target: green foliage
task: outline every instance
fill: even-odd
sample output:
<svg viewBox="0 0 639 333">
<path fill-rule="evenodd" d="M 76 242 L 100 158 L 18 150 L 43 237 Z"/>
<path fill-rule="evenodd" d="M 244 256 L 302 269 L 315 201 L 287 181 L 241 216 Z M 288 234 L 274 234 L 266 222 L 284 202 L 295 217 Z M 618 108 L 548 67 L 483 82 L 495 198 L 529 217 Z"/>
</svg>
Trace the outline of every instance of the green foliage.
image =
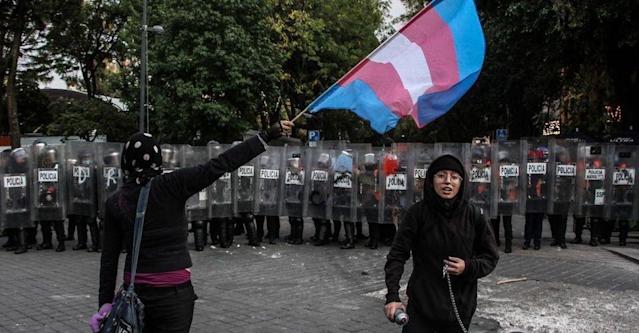
<svg viewBox="0 0 639 333">
<path fill-rule="evenodd" d="M 328 1 L 315 0 L 311 1 L 271 0 L 272 11 L 270 18 L 277 47 L 284 56 L 280 82 L 284 111 L 291 117 L 302 110 L 358 62 L 379 45 L 376 34 L 383 25 L 383 21 L 388 9 L 388 1 L 367 0 L 351 1 L 342 0 Z M 326 133 L 339 132 L 338 128 L 327 128 Z M 323 112 L 319 117 L 336 118 Z M 328 124 L 333 122 L 323 121 Z"/>
<path fill-rule="evenodd" d="M 70 7 L 65 17 L 57 17 L 53 26 L 48 35 L 48 45 L 47 49 L 49 57 L 54 63 L 58 72 L 63 75 L 66 81 L 85 90 L 90 98 L 102 93 L 100 78 L 107 72 L 107 65 L 117 57 L 118 52 L 122 52 L 123 47 L 120 37 L 120 31 L 128 19 L 128 12 L 119 0 L 94 0 L 82 2 L 78 5 Z M 79 69 L 81 77 L 76 76 L 74 69 Z"/>
<path fill-rule="evenodd" d="M 150 10 L 149 24 L 161 23 L 165 30 L 164 34 L 157 36 L 149 35 L 149 96 L 151 105 L 150 118 L 153 131 L 160 133 L 164 142 L 204 143 L 210 139 L 226 142 L 236 139 L 247 129 L 256 127 L 256 116 L 277 92 L 277 81 L 279 77 L 279 54 L 275 51 L 269 38 L 270 31 L 266 21 L 266 9 L 261 1 L 207 1 L 203 0 L 191 1 L 166 0 L 154 2 Z M 135 98 L 138 55 L 130 51 L 131 66 L 125 68 L 123 73 L 128 82 L 122 82 L 123 96 L 128 100 L 134 111 L 138 106 Z M 137 52 L 138 39 L 131 26 L 124 31 L 131 51 Z"/>
<path fill-rule="evenodd" d="M 136 121 L 135 114 L 119 111 L 110 104 L 98 99 L 88 99 L 84 100 L 68 99 L 61 98 L 55 101 L 50 105 L 51 113 L 55 115 L 53 121 L 46 127 L 46 135 L 77 136 L 88 141 L 93 141 L 97 135 L 106 135 L 108 140 L 114 142 L 123 142 L 132 134 L 136 132 Z"/>
</svg>

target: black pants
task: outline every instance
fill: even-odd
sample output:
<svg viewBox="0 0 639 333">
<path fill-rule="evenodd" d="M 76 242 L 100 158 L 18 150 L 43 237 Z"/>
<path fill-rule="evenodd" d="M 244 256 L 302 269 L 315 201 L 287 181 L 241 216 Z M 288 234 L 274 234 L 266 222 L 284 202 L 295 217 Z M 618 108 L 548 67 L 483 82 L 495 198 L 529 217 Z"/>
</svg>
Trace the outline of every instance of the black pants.
<svg viewBox="0 0 639 333">
<path fill-rule="evenodd" d="M 504 237 L 506 241 L 511 241 L 513 237 L 512 224 L 512 215 L 501 215 L 501 219 L 503 224 L 504 233 Z M 499 237 L 500 233 L 499 228 L 500 230 L 500 216 L 496 217 L 498 218 L 491 219 L 491 223 L 496 241 L 498 245 L 500 244 Z"/>
<path fill-rule="evenodd" d="M 402 333 L 458 333 L 463 332 L 460 327 L 457 321 L 436 321 L 425 319 L 420 312 L 416 311 L 409 301 L 407 309 L 407 313 L 409 317 L 409 321 L 403 328 Z M 468 328 L 470 324 L 470 319 L 462 318 L 465 327 Z"/>
<path fill-rule="evenodd" d="M 56 234 L 56 238 L 59 244 L 64 242 L 66 238 L 64 231 L 64 221 L 57 221 L 41 220 L 40 223 L 43 241 L 43 244 L 51 244 L 52 240 L 52 227 Z"/>
<path fill-rule="evenodd" d="M 550 225 L 552 237 L 556 242 L 561 243 L 565 242 L 565 237 L 567 226 L 567 215 L 562 215 L 548 214 L 548 220 Z"/>
<path fill-rule="evenodd" d="M 188 282 L 179 286 L 158 288 L 149 286 L 137 285 L 135 287 L 137 293 L 144 305 L 144 333 L 168 333 L 189 332 L 192 321 L 195 301 L 197 297 L 194 292 L 191 282 Z"/>
<path fill-rule="evenodd" d="M 535 245 L 540 245 L 541 238 L 543 225 L 544 213 L 525 213 L 525 231 L 524 238 L 526 244 L 529 244 L 532 238 Z"/>
<path fill-rule="evenodd" d="M 261 241 L 264 235 L 264 221 L 266 218 L 267 230 L 267 234 L 269 241 L 273 242 L 275 239 L 279 239 L 279 235 L 280 223 L 279 216 L 270 216 L 256 215 L 254 216 L 256 223 L 256 232 L 258 240 Z"/>
</svg>

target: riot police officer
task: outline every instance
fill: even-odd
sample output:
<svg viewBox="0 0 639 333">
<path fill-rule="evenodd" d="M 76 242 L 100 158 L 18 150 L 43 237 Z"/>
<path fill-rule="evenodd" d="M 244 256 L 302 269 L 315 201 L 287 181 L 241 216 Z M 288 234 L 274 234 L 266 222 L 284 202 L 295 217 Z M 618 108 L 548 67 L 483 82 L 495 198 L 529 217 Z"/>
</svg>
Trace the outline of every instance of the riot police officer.
<svg viewBox="0 0 639 333">
<path fill-rule="evenodd" d="M 34 210 L 34 219 L 40 223 L 43 242 L 37 246 L 37 250 L 52 249 L 52 226 L 55 231 L 58 244 L 56 251 L 59 252 L 66 250 L 65 243 L 64 220 L 65 215 L 63 194 L 64 188 L 62 180 L 64 175 L 63 173 L 62 150 L 62 146 L 47 146 L 44 142 L 33 146 L 34 157 L 36 168 L 34 175 L 34 181 L 35 195 L 33 196 L 35 209 Z"/>
</svg>

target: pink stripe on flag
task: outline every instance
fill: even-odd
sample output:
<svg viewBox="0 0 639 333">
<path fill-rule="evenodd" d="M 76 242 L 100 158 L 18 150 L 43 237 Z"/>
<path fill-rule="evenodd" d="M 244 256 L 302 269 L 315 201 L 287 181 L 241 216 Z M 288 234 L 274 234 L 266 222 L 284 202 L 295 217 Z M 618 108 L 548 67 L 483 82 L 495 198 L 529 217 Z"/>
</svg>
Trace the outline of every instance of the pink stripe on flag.
<svg viewBox="0 0 639 333">
<path fill-rule="evenodd" d="M 369 85 L 383 103 L 395 114 L 401 117 L 408 115 L 413 111 L 414 107 L 410 96 L 407 90 L 403 86 L 400 78 L 393 66 L 390 63 L 386 64 L 375 63 L 367 59 L 361 63 L 358 70 L 354 71 L 338 83 L 342 86 L 346 86 L 356 80 L 360 80 Z"/>
<path fill-rule="evenodd" d="M 459 72 L 454 44 L 453 35 L 448 25 L 437 12 L 433 7 L 424 13 L 410 25 L 406 27 L 402 32 L 409 40 L 419 45 L 424 53 L 431 74 L 433 85 L 427 92 L 436 92 L 448 89 L 459 81 Z"/>
</svg>

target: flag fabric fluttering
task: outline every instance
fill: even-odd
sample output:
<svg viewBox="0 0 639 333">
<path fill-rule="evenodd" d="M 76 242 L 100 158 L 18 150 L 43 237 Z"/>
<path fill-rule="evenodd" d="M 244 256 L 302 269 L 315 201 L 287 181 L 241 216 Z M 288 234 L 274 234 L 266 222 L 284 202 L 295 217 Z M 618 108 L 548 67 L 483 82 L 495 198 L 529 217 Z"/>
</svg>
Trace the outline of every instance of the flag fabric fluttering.
<svg viewBox="0 0 639 333">
<path fill-rule="evenodd" d="M 379 133 L 384 133 L 394 128 L 402 117 L 411 116 L 420 128 L 443 115 L 461 98 L 477 79 L 481 70 L 485 54 L 485 40 L 475 5 L 473 0 L 435 0 L 416 15 L 394 35 L 314 101 L 307 109 L 312 113 L 327 109 L 348 109 L 369 122 L 374 130 Z"/>
</svg>

